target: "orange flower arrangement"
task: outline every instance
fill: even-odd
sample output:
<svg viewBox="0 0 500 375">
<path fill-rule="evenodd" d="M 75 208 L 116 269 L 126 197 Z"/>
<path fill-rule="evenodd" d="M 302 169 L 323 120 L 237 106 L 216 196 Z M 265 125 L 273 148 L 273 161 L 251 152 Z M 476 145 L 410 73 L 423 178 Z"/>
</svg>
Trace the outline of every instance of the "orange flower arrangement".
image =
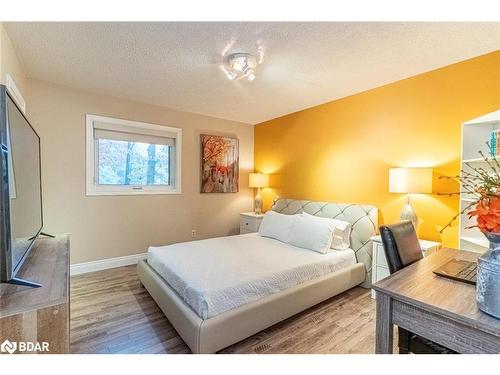
<svg viewBox="0 0 500 375">
<path fill-rule="evenodd" d="M 495 196 L 485 199 L 481 199 L 479 203 L 476 206 L 475 210 L 468 212 L 469 217 L 477 216 L 477 227 L 483 232 L 487 232 L 500 233 L 500 197 Z"/>
<path fill-rule="evenodd" d="M 448 227 L 462 214 L 467 213 L 469 218 L 476 217 L 477 224 L 472 227 L 477 227 L 484 233 L 495 233 L 500 234 L 500 164 L 496 157 L 486 157 L 480 150 L 479 153 L 486 162 L 487 167 L 478 167 L 474 166 L 469 163 L 465 163 L 467 170 L 462 170 L 459 176 L 441 178 L 453 178 L 459 180 L 463 191 L 457 194 L 463 193 L 474 200 L 468 205 L 447 224 L 441 231 L 442 232 Z"/>
</svg>

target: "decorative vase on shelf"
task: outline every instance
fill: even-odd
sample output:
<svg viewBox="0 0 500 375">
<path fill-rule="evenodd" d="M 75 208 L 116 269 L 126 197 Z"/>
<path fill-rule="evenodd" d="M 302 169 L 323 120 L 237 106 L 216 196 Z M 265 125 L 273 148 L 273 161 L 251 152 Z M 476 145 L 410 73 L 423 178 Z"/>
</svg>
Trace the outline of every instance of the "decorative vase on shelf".
<svg viewBox="0 0 500 375">
<path fill-rule="evenodd" d="M 476 292 L 476 297 L 479 309 L 488 314 L 500 319 L 500 233 L 484 232 L 484 234 L 489 241 L 489 250 L 479 257 L 478 262 Z"/>
</svg>

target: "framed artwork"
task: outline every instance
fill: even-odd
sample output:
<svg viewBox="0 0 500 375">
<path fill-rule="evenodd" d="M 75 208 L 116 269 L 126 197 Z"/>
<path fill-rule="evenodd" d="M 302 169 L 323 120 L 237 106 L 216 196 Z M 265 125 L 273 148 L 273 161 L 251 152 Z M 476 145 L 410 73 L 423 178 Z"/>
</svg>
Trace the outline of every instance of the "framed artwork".
<svg viewBox="0 0 500 375">
<path fill-rule="evenodd" d="M 200 135 L 201 153 L 201 193 L 234 193 L 239 191 L 239 139 L 222 136 L 212 135 Z"/>
</svg>

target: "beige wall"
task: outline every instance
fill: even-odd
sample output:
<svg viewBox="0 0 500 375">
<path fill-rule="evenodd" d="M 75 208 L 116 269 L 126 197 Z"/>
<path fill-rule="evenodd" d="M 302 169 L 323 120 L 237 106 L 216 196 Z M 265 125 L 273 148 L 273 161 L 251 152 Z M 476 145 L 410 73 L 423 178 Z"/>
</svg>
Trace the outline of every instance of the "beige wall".
<svg viewBox="0 0 500 375">
<path fill-rule="evenodd" d="M 24 98 L 26 101 L 27 89 L 27 79 L 22 69 L 9 37 L 1 23 L 0 24 L 0 83 L 6 84 L 6 74 L 10 74 Z"/>
<path fill-rule="evenodd" d="M 44 209 L 44 231 L 51 233 L 71 232 L 71 262 L 77 263 L 146 252 L 148 245 L 159 245 L 191 240 L 191 229 L 197 230 L 197 239 L 239 233 L 239 212 L 252 210 L 253 193 L 248 187 L 248 172 L 253 169 L 253 126 L 129 101 L 90 93 L 37 81 L 26 78 L 8 35 L 0 22 L 0 80 L 3 84 L 7 73 L 13 77 L 27 104 L 27 115 L 42 139 L 42 170 Z M 109 116 L 183 128 L 182 169 L 182 195 L 123 196 L 105 196 L 85 197 L 85 117 L 87 113 Z M 238 137 L 240 141 L 240 192 L 233 194 L 199 194 L 199 137 L 200 133 L 220 134 Z"/>
<path fill-rule="evenodd" d="M 77 263 L 146 252 L 148 245 L 161 245 L 191 240 L 191 229 L 197 229 L 197 239 L 235 234 L 239 231 L 239 212 L 252 210 L 253 194 L 248 187 L 248 172 L 253 169 L 253 126 L 245 124 L 197 115 L 81 91 L 34 80 L 28 80 L 27 110 L 29 118 L 42 138 L 42 167 L 45 231 L 51 233 L 71 232 L 71 262 Z M 183 128 L 182 163 L 182 195 L 124 196 L 85 196 L 85 117 L 87 113 L 128 119 Z M 201 133 L 221 134 L 239 137 L 240 143 L 240 192 L 223 194 L 199 194 L 199 175 L 199 137 Z"/>
</svg>

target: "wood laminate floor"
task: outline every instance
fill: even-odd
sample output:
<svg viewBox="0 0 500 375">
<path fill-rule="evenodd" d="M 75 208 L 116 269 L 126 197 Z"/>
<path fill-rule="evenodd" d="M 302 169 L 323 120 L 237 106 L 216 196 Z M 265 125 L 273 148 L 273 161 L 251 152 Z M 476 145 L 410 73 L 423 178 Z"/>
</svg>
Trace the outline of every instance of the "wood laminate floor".
<svg viewBox="0 0 500 375">
<path fill-rule="evenodd" d="M 188 348 L 145 289 L 140 286 L 135 266 L 128 266 L 77 276 L 71 278 L 71 353 L 191 353 Z M 223 353 L 374 353 L 375 311 L 375 302 L 371 299 L 369 290 L 356 287 L 250 337 L 222 351 Z"/>
</svg>

